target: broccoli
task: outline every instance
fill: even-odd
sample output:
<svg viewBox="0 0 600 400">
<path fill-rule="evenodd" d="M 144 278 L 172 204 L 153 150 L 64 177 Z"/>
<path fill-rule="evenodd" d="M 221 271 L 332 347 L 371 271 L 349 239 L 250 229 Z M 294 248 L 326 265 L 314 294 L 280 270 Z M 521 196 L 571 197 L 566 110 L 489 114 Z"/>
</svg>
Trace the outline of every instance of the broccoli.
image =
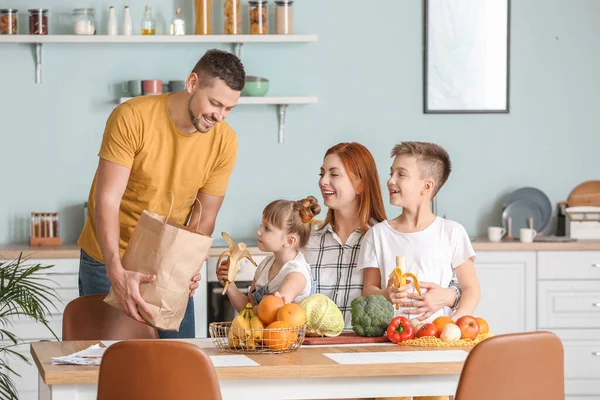
<svg viewBox="0 0 600 400">
<path fill-rule="evenodd" d="M 360 336 L 373 337 L 382 336 L 385 332 L 391 321 L 395 315 L 395 311 L 393 306 L 383 295 L 372 295 L 365 297 L 359 297 L 354 299 L 351 304 L 352 326 L 355 333 Z"/>
</svg>

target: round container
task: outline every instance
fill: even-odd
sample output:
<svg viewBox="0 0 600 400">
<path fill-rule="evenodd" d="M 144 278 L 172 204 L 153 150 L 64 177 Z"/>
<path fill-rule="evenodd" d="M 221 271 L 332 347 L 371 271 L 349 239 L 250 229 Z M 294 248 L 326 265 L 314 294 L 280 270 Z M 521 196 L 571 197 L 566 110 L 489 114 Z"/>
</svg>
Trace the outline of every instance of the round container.
<svg viewBox="0 0 600 400">
<path fill-rule="evenodd" d="M 29 34 L 34 35 L 48 35 L 48 9 L 29 9 Z"/>
<path fill-rule="evenodd" d="M 242 34 L 242 19 L 241 0 L 225 0 L 224 5 L 224 34 Z"/>
<path fill-rule="evenodd" d="M 250 0 L 249 4 L 250 34 L 269 34 L 268 21 L 268 10 L 267 5 L 268 1 L 264 0 Z"/>
<path fill-rule="evenodd" d="M 95 9 L 87 8 L 80 8 L 76 9 L 73 9 L 72 13 L 73 29 L 73 33 L 76 35 L 92 35 L 96 34 Z"/>
<path fill-rule="evenodd" d="M 18 10 L 14 9 L 0 9 L 0 35 L 16 35 L 18 32 Z"/>
<path fill-rule="evenodd" d="M 292 9 L 293 0 L 279 0 L 275 2 L 276 6 L 276 10 L 275 14 L 276 18 L 276 34 L 293 34 L 293 7 Z"/>
</svg>

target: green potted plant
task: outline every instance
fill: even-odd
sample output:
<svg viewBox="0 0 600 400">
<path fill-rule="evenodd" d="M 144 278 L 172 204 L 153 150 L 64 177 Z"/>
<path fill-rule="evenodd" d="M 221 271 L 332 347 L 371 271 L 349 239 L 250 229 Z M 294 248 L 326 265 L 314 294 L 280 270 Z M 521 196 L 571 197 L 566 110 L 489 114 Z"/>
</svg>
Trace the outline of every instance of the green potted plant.
<svg viewBox="0 0 600 400">
<path fill-rule="evenodd" d="M 15 357 L 23 362 L 31 364 L 30 359 L 14 350 L 15 346 L 25 343 L 9 330 L 15 318 L 26 317 L 45 325 L 57 340 L 59 339 L 49 326 L 48 319 L 50 312 L 49 306 L 53 306 L 55 301 L 61 301 L 56 292 L 48 283 L 52 281 L 39 273 L 55 266 L 51 265 L 28 264 L 22 253 L 17 260 L 0 260 L 0 339 L 2 343 L 0 347 L 0 398 L 13 399 L 18 399 L 18 393 L 10 374 L 19 376 L 5 361 L 7 355 Z"/>
</svg>

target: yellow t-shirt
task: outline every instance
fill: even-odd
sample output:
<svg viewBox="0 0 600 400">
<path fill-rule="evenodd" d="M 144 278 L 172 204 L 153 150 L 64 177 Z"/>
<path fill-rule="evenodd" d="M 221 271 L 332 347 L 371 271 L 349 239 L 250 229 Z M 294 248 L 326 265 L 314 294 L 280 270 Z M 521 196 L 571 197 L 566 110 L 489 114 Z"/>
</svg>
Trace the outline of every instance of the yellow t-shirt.
<svg viewBox="0 0 600 400">
<path fill-rule="evenodd" d="M 167 216 L 170 206 L 170 196 L 166 197 L 157 205 L 160 199 L 170 191 L 175 195 L 171 218 L 176 218 L 185 200 L 192 197 L 185 205 L 178 222 L 182 224 L 189 213 L 198 190 L 205 194 L 217 196 L 224 196 L 237 154 L 237 138 L 235 133 L 225 121 L 219 122 L 206 134 L 200 133 L 188 134 L 179 130 L 170 119 L 167 101 L 168 94 L 138 97 L 118 106 L 108 118 L 99 154 L 101 158 L 129 168 L 131 172 L 120 206 L 119 214 L 120 226 L 120 252 L 122 256 L 142 212 L 156 207 L 155 212 Z M 89 193 L 87 219 L 77 244 L 95 260 L 104 263 L 96 235 L 95 213 L 97 176 L 95 176 Z"/>
</svg>

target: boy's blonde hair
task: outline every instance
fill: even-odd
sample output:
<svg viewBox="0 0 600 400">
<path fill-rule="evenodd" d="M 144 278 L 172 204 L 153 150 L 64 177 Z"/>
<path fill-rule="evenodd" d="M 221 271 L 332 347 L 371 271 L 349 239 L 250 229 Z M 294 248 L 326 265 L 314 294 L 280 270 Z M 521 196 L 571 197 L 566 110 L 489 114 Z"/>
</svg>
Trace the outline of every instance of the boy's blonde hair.
<svg viewBox="0 0 600 400">
<path fill-rule="evenodd" d="M 283 230 L 289 234 L 295 234 L 299 236 L 298 245 L 302 249 L 308 242 L 312 227 L 311 220 L 321 212 L 321 208 L 316 198 L 312 196 L 308 196 L 307 198 L 295 201 L 285 200 L 276 200 L 268 204 L 263 212 L 263 220 L 269 224 Z"/>
<path fill-rule="evenodd" d="M 392 150 L 391 156 L 396 157 L 400 155 L 406 155 L 415 157 L 421 173 L 421 179 L 428 177 L 432 177 L 436 185 L 432 197 L 435 196 L 448 179 L 452 168 L 450 158 L 448 152 L 440 146 L 433 143 L 412 141 L 398 143 Z"/>
</svg>

